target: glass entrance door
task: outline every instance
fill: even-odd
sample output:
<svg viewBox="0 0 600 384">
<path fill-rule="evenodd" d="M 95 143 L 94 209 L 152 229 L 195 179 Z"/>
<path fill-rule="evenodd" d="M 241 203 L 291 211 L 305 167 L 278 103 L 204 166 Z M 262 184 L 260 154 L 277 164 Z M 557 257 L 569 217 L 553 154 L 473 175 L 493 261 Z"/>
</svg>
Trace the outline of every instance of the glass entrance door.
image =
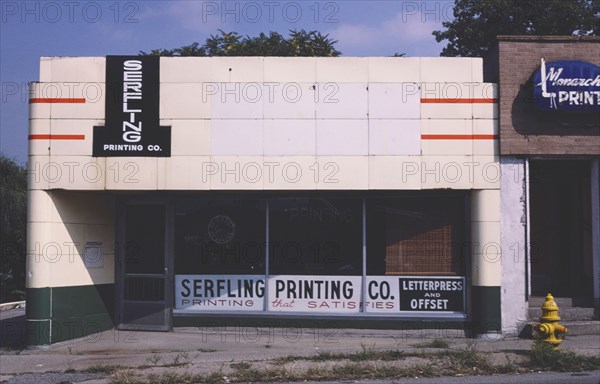
<svg viewBox="0 0 600 384">
<path fill-rule="evenodd" d="M 119 308 L 118 325 L 119 329 L 152 330 L 158 330 L 167 331 L 171 329 L 171 299 L 172 298 L 169 259 L 170 246 L 168 204 L 129 203 L 123 205 L 120 211 L 120 247 L 117 275 L 118 304 Z"/>
</svg>

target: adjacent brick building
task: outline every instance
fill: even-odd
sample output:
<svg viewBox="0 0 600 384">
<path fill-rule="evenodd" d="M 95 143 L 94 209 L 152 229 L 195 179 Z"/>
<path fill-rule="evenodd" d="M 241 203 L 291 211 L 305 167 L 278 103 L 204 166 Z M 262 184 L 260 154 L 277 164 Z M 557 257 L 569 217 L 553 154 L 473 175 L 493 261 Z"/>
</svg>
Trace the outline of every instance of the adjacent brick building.
<svg viewBox="0 0 600 384">
<path fill-rule="evenodd" d="M 485 80 L 499 83 L 499 116 L 500 158 L 502 171 L 501 192 L 501 232 L 503 256 L 502 329 L 519 331 L 527 320 L 527 308 L 530 297 L 542 296 L 551 291 L 555 296 L 566 298 L 576 306 L 595 307 L 597 313 L 600 297 L 600 210 L 599 167 L 600 143 L 600 37 L 512 36 L 499 36 L 498 48 L 485 59 Z M 547 91 L 543 97 L 542 82 L 548 87 L 552 84 L 574 84 L 559 91 Z M 543 66 L 547 79 L 540 80 Z M 577 87 L 578 82 L 588 84 L 587 88 Z"/>
</svg>

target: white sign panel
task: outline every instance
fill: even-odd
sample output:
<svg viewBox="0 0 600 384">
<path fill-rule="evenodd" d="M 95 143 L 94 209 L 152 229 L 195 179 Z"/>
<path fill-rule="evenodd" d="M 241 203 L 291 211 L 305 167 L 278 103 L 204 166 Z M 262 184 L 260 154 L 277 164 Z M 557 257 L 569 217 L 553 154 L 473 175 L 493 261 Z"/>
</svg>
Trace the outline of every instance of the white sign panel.
<svg viewBox="0 0 600 384">
<path fill-rule="evenodd" d="M 302 314 L 337 313 L 366 313 L 382 315 L 391 315 L 414 312 L 426 313 L 439 312 L 450 312 L 459 313 L 465 311 L 464 295 L 465 285 L 464 277 L 396 276 L 366 276 L 364 298 L 362 302 L 362 276 L 277 275 L 268 278 L 265 283 L 265 275 L 175 275 L 175 309 L 181 311 L 201 312 L 220 311 L 264 311 L 266 302 L 266 310 L 270 312 L 290 312 Z"/>
<path fill-rule="evenodd" d="M 367 285 L 366 289 L 365 312 L 388 313 L 398 313 L 400 309 L 399 285 L 399 281 L 398 277 L 384 276 L 367 276 L 366 285 Z"/>
<path fill-rule="evenodd" d="M 175 310 L 200 311 L 262 311 L 265 291 L 265 281 L 264 276 L 250 275 L 175 275 Z"/>
<path fill-rule="evenodd" d="M 329 276 L 279 275 L 268 278 L 268 311 L 291 312 L 326 313 L 356 313 L 360 312 L 361 294 L 361 276 Z"/>
</svg>

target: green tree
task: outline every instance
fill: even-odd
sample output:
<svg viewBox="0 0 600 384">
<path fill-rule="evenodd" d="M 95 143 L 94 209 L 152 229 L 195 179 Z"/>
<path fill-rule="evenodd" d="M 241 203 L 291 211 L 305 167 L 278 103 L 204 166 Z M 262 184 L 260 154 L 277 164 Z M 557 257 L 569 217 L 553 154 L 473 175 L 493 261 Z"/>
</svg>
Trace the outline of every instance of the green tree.
<svg viewBox="0 0 600 384">
<path fill-rule="evenodd" d="M 448 45 L 441 51 L 441 56 L 483 56 L 497 43 L 496 36 L 501 35 L 600 35 L 600 0 L 455 0 L 454 11 L 454 20 L 441 23 L 446 30 L 432 32 L 437 42 L 448 40 Z"/>
<path fill-rule="evenodd" d="M 288 39 L 276 32 L 271 32 L 267 35 L 262 33 L 255 37 L 247 36 L 243 37 L 235 32 L 225 32 L 219 29 L 219 34 L 210 36 L 202 46 L 196 42 L 179 48 L 169 49 L 154 49 L 149 52 L 139 51 L 139 55 L 176 56 L 326 56 L 335 57 L 342 53 L 335 48 L 336 40 L 332 40 L 328 35 L 324 35 L 317 31 L 290 30 Z"/>
<path fill-rule="evenodd" d="M 22 299 L 18 292 L 24 292 L 25 280 L 26 219 L 27 211 L 27 172 L 26 168 L 18 164 L 13 160 L 0 153 L 0 302 Z"/>
</svg>

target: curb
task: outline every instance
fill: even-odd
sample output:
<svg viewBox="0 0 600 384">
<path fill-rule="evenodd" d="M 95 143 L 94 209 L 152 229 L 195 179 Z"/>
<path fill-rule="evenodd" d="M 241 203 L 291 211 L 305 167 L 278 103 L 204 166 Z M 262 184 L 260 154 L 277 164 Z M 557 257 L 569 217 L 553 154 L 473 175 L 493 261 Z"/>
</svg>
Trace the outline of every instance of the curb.
<svg viewBox="0 0 600 384">
<path fill-rule="evenodd" d="M 24 308 L 25 306 L 25 301 L 15 301 L 17 302 L 0 303 L 0 311 L 2 311 L 19 308 Z"/>
</svg>

